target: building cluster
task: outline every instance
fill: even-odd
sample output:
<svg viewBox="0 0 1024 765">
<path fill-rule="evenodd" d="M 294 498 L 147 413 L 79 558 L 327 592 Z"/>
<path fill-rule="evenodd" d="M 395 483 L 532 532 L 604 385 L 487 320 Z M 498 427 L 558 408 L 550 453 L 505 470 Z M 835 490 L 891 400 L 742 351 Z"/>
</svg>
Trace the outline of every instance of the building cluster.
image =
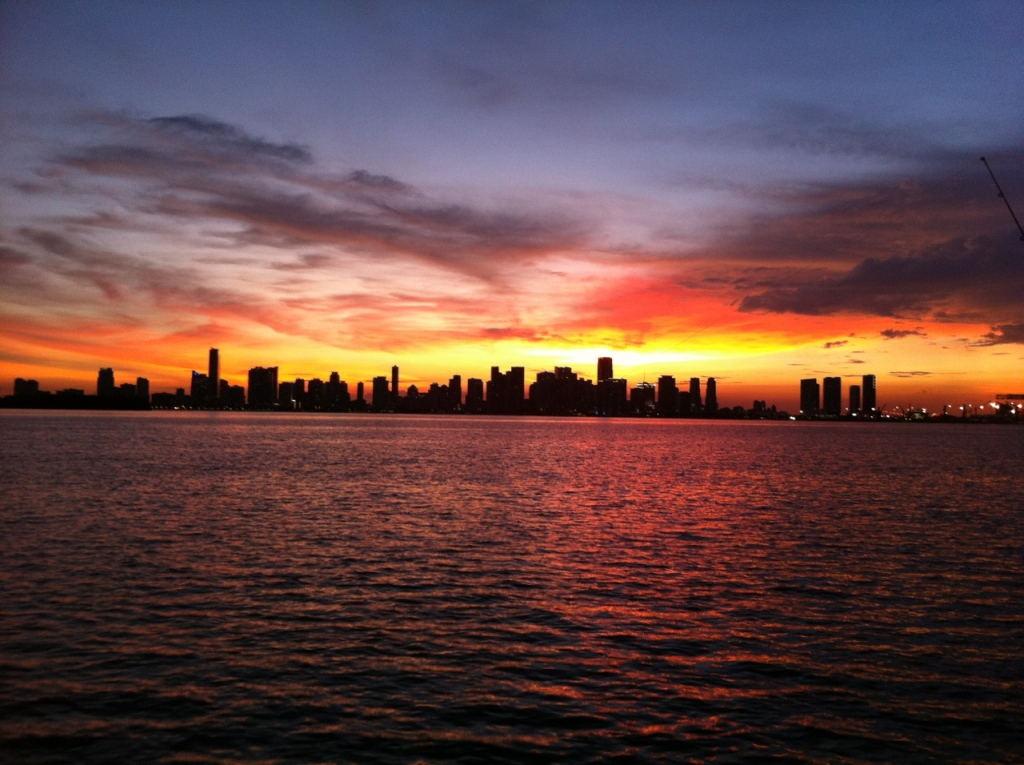
<svg viewBox="0 0 1024 765">
<path fill-rule="evenodd" d="M 839 417 L 845 415 L 852 417 L 872 417 L 880 413 L 877 404 L 877 382 L 875 374 L 868 374 L 861 377 L 861 384 L 849 386 L 848 408 L 844 411 L 842 399 L 842 379 L 838 377 L 825 377 L 822 385 L 814 378 L 800 380 L 800 412 L 802 416 L 811 418 L 822 417 Z"/>
<path fill-rule="evenodd" d="M 662 376 L 656 386 L 645 381 L 630 389 L 626 380 L 614 376 L 612 358 L 603 357 L 598 360 L 598 378 L 596 383 L 565 366 L 538 373 L 535 381 L 527 386 L 524 367 L 512 367 L 503 373 L 498 366 L 492 367 L 489 379 L 468 378 L 464 389 L 461 375 L 453 375 L 446 384 L 432 382 L 425 391 L 412 383 L 401 394 L 399 366 L 392 366 L 391 375 L 372 378 L 369 400 L 362 382 L 357 383 L 354 393 L 335 371 L 325 383 L 322 379 L 279 381 L 277 367 L 255 367 L 249 370 L 247 407 L 251 409 L 298 411 L 370 411 L 374 412 L 573 415 L 596 415 L 613 416 L 657 414 L 663 416 L 693 416 L 719 413 L 715 378 L 708 378 L 702 399 L 700 378 L 690 378 L 688 390 L 679 390 L 674 377 Z"/>
<path fill-rule="evenodd" d="M 80 397 L 75 408 L 98 408 L 237 409 L 324 412 L 370 411 L 374 412 L 571 415 L 686 417 L 749 414 L 740 407 L 723 412 L 719 410 L 715 378 L 707 378 L 702 391 L 701 378 L 691 378 L 682 390 L 673 376 L 662 375 L 655 384 L 644 381 L 630 388 L 626 379 L 615 377 L 612 358 L 598 358 L 596 383 L 565 366 L 542 372 L 527 386 L 524 367 L 512 367 L 504 373 L 495 365 L 488 380 L 468 378 L 464 389 L 461 375 L 453 375 L 446 384 L 432 383 L 424 390 L 411 383 L 401 395 L 399 366 L 392 366 L 391 375 L 372 378 L 368 399 L 363 381 L 356 384 L 354 392 L 336 371 L 326 381 L 319 379 L 280 380 L 278 367 L 252 367 L 248 372 L 248 388 L 231 384 L 220 376 L 219 350 L 213 347 L 209 352 L 207 372 L 192 371 L 189 387 L 150 395 L 148 379 L 142 378 L 116 386 L 113 368 L 100 369 L 95 397 L 86 397 L 84 391 L 61 392 Z M 37 405 L 62 404 L 42 400 L 51 394 L 40 392 L 36 380 L 15 380 L 15 403 Z M 758 401 L 753 411 L 762 417 L 776 414 Z"/>
<path fill-rule="evenodd" d="M 16 378 L 13 395 L 0 399 L 2 407 L 85 409 L 212 409 L 307 412 L 377 412 L 512 415 L 706 417 L 773 419 L 796 419 L 761 400 L 754 400 L 752 409 L 719 407 L 715 377 L 693 377 L 680 383 L 671 375 L 660 376 L 655 384 L 645 381 L 630 387 L 626 379 L 615 376 L 611 357 L 598 358 L 596 383 L 565 366 L 537 373 L 535 380 L 527 385 L 524 368 L 515 366 L 504 372 L 492 366 L 489 379 L 468 378 L 464 388 L 461 375 L 453 375 L 446 384 L 432 383 L 424 390 L 411 383 L 401 395 L 399 367 L 393 365 L 390 376 L 373 377 L 368 392 L 361 381 L 353 389 L 334 371 L 327 378 L 279 380 L 279 367 L 253 367 L 248 371 L 247 388 L 221 379 L 219 349 L 210 348 L 206 372 L 192 371 L 189 388 L 150 394 L 149 379 L 138 377 L 134 383 L 116 384 L 113 368 L 99 369 L 95 396 L 75 388 L 52 393 L 41 390 L 37 380 Z M 877 377 L 869 373 L 848 388 L 847 406 L 843 408 L 843 386 L 841 377 L 810 378 L 800 380 L 800 419 L 898 420 L 950 420 L 957 416 L 952 404 L 929 416 L 926 410 L 896 408 L 886 412 L 877 404 Z M 1024 422 L 1024 394 L 997 394 L 998 403 L 959 406 L 959 420 L 974 422 Z"/>
</svg>

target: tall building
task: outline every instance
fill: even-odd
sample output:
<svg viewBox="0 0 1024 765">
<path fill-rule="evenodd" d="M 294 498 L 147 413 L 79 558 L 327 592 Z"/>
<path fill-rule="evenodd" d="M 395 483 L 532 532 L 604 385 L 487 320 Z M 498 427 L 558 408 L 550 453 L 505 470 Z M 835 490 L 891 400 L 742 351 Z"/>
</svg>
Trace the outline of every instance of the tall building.
<svg viewBox="0 0 1024 765">
<path fill-rule="evenodd" d="M 823 414 L 831 416 L 840 416 L 842 408 L 842 382 L 840 377 L 825 377 L 823 388 Z"/>
<path fill-rule="evenodd" d="M 394 404 L 396 407 L 399 400 L 399 368 L 397 365 L 393 365 L 391 372 L 391 393 Z"/>
<path fill-rule="evenodd" d="M 522 414 L 524 410 L 525 398 L 525 367 L 511 367 L 507 374 L 509 385 L 510 404 L 512 413 L 518 414 Z"/>
<path fill-rule="evenodd" d="M 449 379 L 448 390 L 449 405 L 448 408 L 452 411 L 457 411 L 461 409 L 462 405 L 462 384 L 461 375 L 454 375 Z"/>
<path fill-rule="evenodd" d="M 525 369 L 521 367 L 513 367 L 506 373 L 501 373 L 499 367 L 495 366 L 491 370 L 491 376 L 486 385 L 486 408 L 489 413 L 496 414 L 523 414 L 525 402 Z"/>
<path fill-rule="evenodd" d="M 702 403 L 700 385 L 700 380 L 697 376 L 690 379 L 689 391 L 690 403 L 690 412 L 699 412 L 702 407 Z"/>
<path fill-rule="evenodd" d="M 633 412 L 641 414 L 647 414 L 654 411 L 656 406 L 656 388 L 654 384 L 646 382 L 641 382 L 631 389 L 630 394 L 630 407 Z"/>
<path fill-rule="evenodd" d="M 862 403 L 864 414 L 870 414 L 877 410 L 876 386 L 877 384 L 875 375 L 871 374 L 862 376 Z"/>
<path fill-rule="evenodd" d="M 149 380 L 146 378 L 138 377 L 136 383 L 136 394 L 139 399 L 147 403 L 150 403 L 150 395 Z"/>
<path fill-rule="evenodd" d="M 599 383 L 607 379 L 611 379 L 614 377 L 613 368 L 613 361 L 611 357 L 598 357 L 597 374 L 597 382 Z"/>
<path fill-rule="evenodd" d="M 620 378 L 609 378 L 599 382 L 596 387 L 596 410 L 599 415 L 606 416 L 622 416 L 628 412 L 628 383 L 626 379 Z"/>
<path fill-rule="evenodd" d="M 800 410 L 802 414 L 812 416 L 818 414 L 820 407 L 820 387 L 816 378 L 810 378 L 800 380 Z"/>
<path fill-rule="evenodd" d="M 678 414 L 679 406 L 678 388 L 674 376 L 668 375 L 664 375 L 659 378 L 657 386 L 658 390 L 657 410 L 659 415 L 664 416 L 672 416 Z"/>
<path fill-rule="evenodd" d="M 216 348 L 210 348 L 209 353 L 208 388 L 208 398 L 213 401 L 219 400 L 220 395 L 219 358 L 219 350 Z"/>
<path fill-rule="evenodd" d="M 861 411 L 861 385 L 851 385 L 849 389 L 849 410 L 852 415 Z"/>
<path fill-rule="evenodd" d="M 480 413 L 484 411 L 484 380 L 477 378 L 468 378 L 467 383 L 465 406 L 466 410 L 471 413 Z"/>
<path fill-rule="evenodd" d="M 378 412 L 392 409 L 393 399 L 388 387 L 388 379 L 384 376 L 377 376 L 372 379 L 371 398 L 371 405 L 373 410 Z"/>
<path fill-rule="evenodd" d="M 198 372 L 193 370 L 191 375 L 190 390 L 191 403 L 194 406 L 205 404 L 209 397 L 209 381 L 207 375 Z"/>
<path fill-rule="evenodd" d="M 263 368 L 257 367 L 250 369 L 248 373 L 248 386 L 249 406 L 255 408 L 272 408 L 276 402 L 278 395 L 278 367 Z"/>
<path fill-rule="evenodd" d="M 97 396 L 100 398 L 114 398 L 116 393 L 113 368 L 101 368 L 98 373 L 97 386 Z"/>
<path fill-rule="evenodd" d="M 14 395 L 19 396 L 33 396 L 39 394 L 39 383 L 35 380 L 28 380 L 20 378 L 16 378 L 14 382 Z"/>
<path fill-rule="evenodd" d="M 706 383 L 705 402 L 704 407 L 706 412 L 711 413 L 716 413 L 719 409 L 717 398 L 717 384 L 715 378 L 708 376 Z"/>
</svg>

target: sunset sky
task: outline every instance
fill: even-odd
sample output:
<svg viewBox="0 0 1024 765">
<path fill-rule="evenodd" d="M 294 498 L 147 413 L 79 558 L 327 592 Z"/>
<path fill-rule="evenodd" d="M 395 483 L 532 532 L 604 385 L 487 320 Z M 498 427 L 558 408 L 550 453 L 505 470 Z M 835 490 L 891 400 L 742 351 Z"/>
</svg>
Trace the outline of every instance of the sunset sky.
<svg viewBox="0 0 1024 765">
<path fill-rule="evenodd" d="M 78 387 L 94 393 L 97 368 L 113 366 L 119 383 L 148 376 L 153 392 L 186 386 L 192 369 L 205 370 L 208 347 L 220 348 L 222 377 L 242 385 L 251 366 L 280 366 L 280 379 L 340 376 L 352 386 L 401 365 L 402 386 L 489 375 L 490 366 L 526 366 L 528 382 L 538 371 L 568 365 L 593 379 L 598 356 L 609 355 L 631 384 L 663 375 L 717 377 L 721 404 L 750 406 L 755 397 L 795 411 L 800 377 L 844 376 L 844 386 L 877 374 L 879 404 L 939 407 L 1024 389 L 1024 243 L 980 158 L 985 155 L 1019 217 L 1024 213 L 1024 3 L 1008 2 L 71 2 L 0 2 L 0 394 L 10 394 L 15 376 L 37 379 L 44 390 Z"/>
</svg>

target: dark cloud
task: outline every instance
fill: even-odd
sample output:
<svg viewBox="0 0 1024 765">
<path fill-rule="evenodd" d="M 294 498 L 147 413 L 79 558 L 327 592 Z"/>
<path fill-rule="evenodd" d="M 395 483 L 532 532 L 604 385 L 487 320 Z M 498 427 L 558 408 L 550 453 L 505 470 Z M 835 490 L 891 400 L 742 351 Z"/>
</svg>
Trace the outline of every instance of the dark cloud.
<svg viewBox="0 0 1024 765">
<path fill-rule="evenodd" d="M 296 260 L 287 262 L 274 264 L 273 268 L 284 271 L 295 270 L 301 271 L 306 270 L 318 270 L 330 266 L 335 260 L 332 256 L 324 254 L 312 253 L 299 255 Z"/>
<path fill-rule="evenodd" d="M 585 226 L 549 210 L 537 211 L 509 207 L 499 211 L 427 198 L 396 178 L 359 168 L 339 178 L 296 163 L 267 165 L 266 159 L 309 160 L 307 151 L 289 144 L 275 144 L 253 137 L 239 127 L 196 115 L 137 119 L 116 115 L 107 117 L 122 140 L 81 148 L 56 159 L 56 169 L 139 184 L 139 188 L 109 190 L 126 210 L 149 215 L 235 226 L 233 231 L 219 226 L 216 234 L 223 243 L 245 248 L 253 244 L 287 249 L 307 245 L 324 245 L 391 259 L 416 258 L 478 278 L 490 279 L 522 259 L 572 246 L 584 237 Z M 95 215 L 89 225 L 100 227 L 114 218 Z M 310 267 L 309 261 L 283 267 Z"/>
<path fill-rule="evenodd" d="M 8 246 L 0 245 L 0 269 L 17 266 L 26 265 L 33 262 L 31 257 L 25 253 Z"/>
<path fill-rule="evenodd" d="M 347 178 L 350 182 L 376 189 L 382 189 L 398 191 L 403 191 L 408 190 L 409 186 L 395 179 L 385 175 L 372 174 L 365 170 L 357 170 L 350 173 Z"/>
<path fill-rule="evenodd" d="M 951 240 L 917 255 L 865 259 L 843 274 L 745 296 L 739 310 L 814 315 L 832 315 L 844 313 L 902 318 L 926 318 L 951 321 L 974 319 L 987 315 L 995 319 L 1019 316 L 1024 298 L 1024 270 L 1020 266 L 1020 244 L 1016 237 L 1008 235 L 998 239 L 984 237 Z"/>
<path fill-rule="evenodd" d="M 993 327 L 992 331 L 983 336 L 981 340 L 973 344 L 979 346 L 990 346 L 1000 344 L 1024 344 L 1024 323 L 1010 324 L 997 325 Z"/>
<path fill-rule="evenodd" d="M 933 375 L 933 373 L 929 371 L 916 371 L 892 371 L 888 374 L 902 378 L 908 378 Z"/>
<path fill-rule="evenodd" d="M 308 147 L 295 144 L 275 143 L 253 136 L 236 126 L 213 119 L 203 115 L 180 115 L 149 118 L 145 123 L 160 130 L 215 143 L 220 148 L 248 154 L 269 156 L 296 162 L 310 162 L 312 158 Z"/>
<path fill-rule="evenodd" d="M 829 341 L 824 344 L 822 348 L 829 349 L 842 347 L 848 344 L 849 340 L 840 340 L 838 341 Z"/>
<path fill-rule="evenodd" d="M 882 330 L 879 334 L 886 339 L 897 339 L 910 336 L 927 337 L 926 333 L 922 331 L 923 327 L 918 327 L 912 330 L 901 330 L 893 328 Z"/>
<path fill-rule="evenodd" d="M 950 242 L 984 236 L 1001 239 L 1004 233 L 1015 230 L 975 152 L 926 151 L 912 157 L 909 167 L 851 181 L 735 189 L 731 193 L 747 195 L 753 205 L 767 201 L 773 209 L 769 213 L 732 220 L 718 234 L 714 244 L 701 253 L 708 262 L 742 263 L 742 270 L 733 268 L 727 273 L 741 291 L 757 292 L 775 287 L 791 287 L 815 278 L 822 272 L 848 269 L 869 258 L 914 257 Z M 1011 176 L 1024 177 L 1024 149 L 1017 147 L 1000 151 L 999 167 Z"/>
<path fill-rule="evenodd" d="M 892 159 L 906 164 L 911 159 L 932 158 L 944 152 L 924 136 L 917 126 L 889 124 L 861 119 L 855 114 L 818 103 L 790 101 L 765 102 L 746 121 L 719 126 L 713 131 L 701 128 L 690 128 L 660 137 L 664 139 L 692 142 L 714 146 L 755 147 L 777 151 L 789 151 L 815 155 L 843 157 L 847 156 Z"/>
</svg>

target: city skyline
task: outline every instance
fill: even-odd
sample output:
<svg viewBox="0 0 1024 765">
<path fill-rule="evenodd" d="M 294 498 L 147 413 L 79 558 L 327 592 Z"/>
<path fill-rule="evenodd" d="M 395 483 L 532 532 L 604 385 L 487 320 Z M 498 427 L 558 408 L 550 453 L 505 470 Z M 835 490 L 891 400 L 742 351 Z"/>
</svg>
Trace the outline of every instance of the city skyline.
<svg viewBox="0 0 1024 765">
<path fill-rule="evenodd" d="M 736 416 L 774 419 L 778 417 L 838 418 L 887 416 L 928 416 L 928 408 L 878 402 L 877 375 L 865 372 L 844 388 L 842 377 L 806 378 L 799 380 L 798 407 L 791 413 L 768 398 L 754 399 L 750 407 L 744 402 L 720 401 L 715 376 L 681 378 L 666 374 L 657 376 L 657 382 L 637 381 L 615 376 L 613 357 L 596 358 L 594 380 L 583 372 L 564 365 L 537 372 L 531 383 L 524 368 L 492 366 L 487 380 L 454 374 L 445 382 L 416 383 L 406 379 L 403 390 L 400 365 L 392 365 L 389 376 L 379 374 L 370 381 L 349 382 L 333 369 L 325 382 L 320 376 L 290 379 L 275 366 L 249 368 L 244 386 L 220 377 L 220 350 L 209 348 L 207 373 L 191 370 L 190 385 L 169 391 L 153 391 L 147 378 L 117 384 L 114 368 L 99 368 L 93 394 L 74 388 L 51 391 L 34 379 L 16 378 L 13 383 L 14 399 L 5 398 L 5 405 L 68 408 L 91 408 L 84 396 L 103 402 L 168 409 L 244 409 L 292 411 L 506 414 L 692 417 Z M 933 416 L 1017 415 L 1024 406 L 1024 393 L 1003 393 L 977 403 L 947 404 L 931 410 Z"/>
<path fill-rule="evenodd" d="M 14 378 L 38 378 L 54 389 L 91 387 L 99 366 L 151 381 L 152 391 L 174 390 L 196 365 L 195 347 L 230 348 L 206 374 L 215 398 L 222 378 L 243 385 L 248 368 L 273 362 L 287 379 L 322 377 L 334 369 L 368 385 L 398 362 L 416 386 L 449 377 L 487 379 L 492 359 L 534 374 L 563 365 L 590 371 L 595 358 L 614 357 L 616 375 L 634 381 L 713 376 L 735 404 L 766 398 L 796 412 L 801 378 L 856 380 L 872 369 L 889 405 L 941 408 L 1024 388 L 1024 244 L 980 157 L 986 157 L 1010 205 L 1024 208 L 1024 97 L 1018 65 L 1024 10 L 1018 3 L 854 4 L 521 3 L 251 4 L 222 1 L 194 7 L 54 0 L 0 8 L 1 123 L 0 158 L 0 395 L 9 395 Z"/>
</svg>

